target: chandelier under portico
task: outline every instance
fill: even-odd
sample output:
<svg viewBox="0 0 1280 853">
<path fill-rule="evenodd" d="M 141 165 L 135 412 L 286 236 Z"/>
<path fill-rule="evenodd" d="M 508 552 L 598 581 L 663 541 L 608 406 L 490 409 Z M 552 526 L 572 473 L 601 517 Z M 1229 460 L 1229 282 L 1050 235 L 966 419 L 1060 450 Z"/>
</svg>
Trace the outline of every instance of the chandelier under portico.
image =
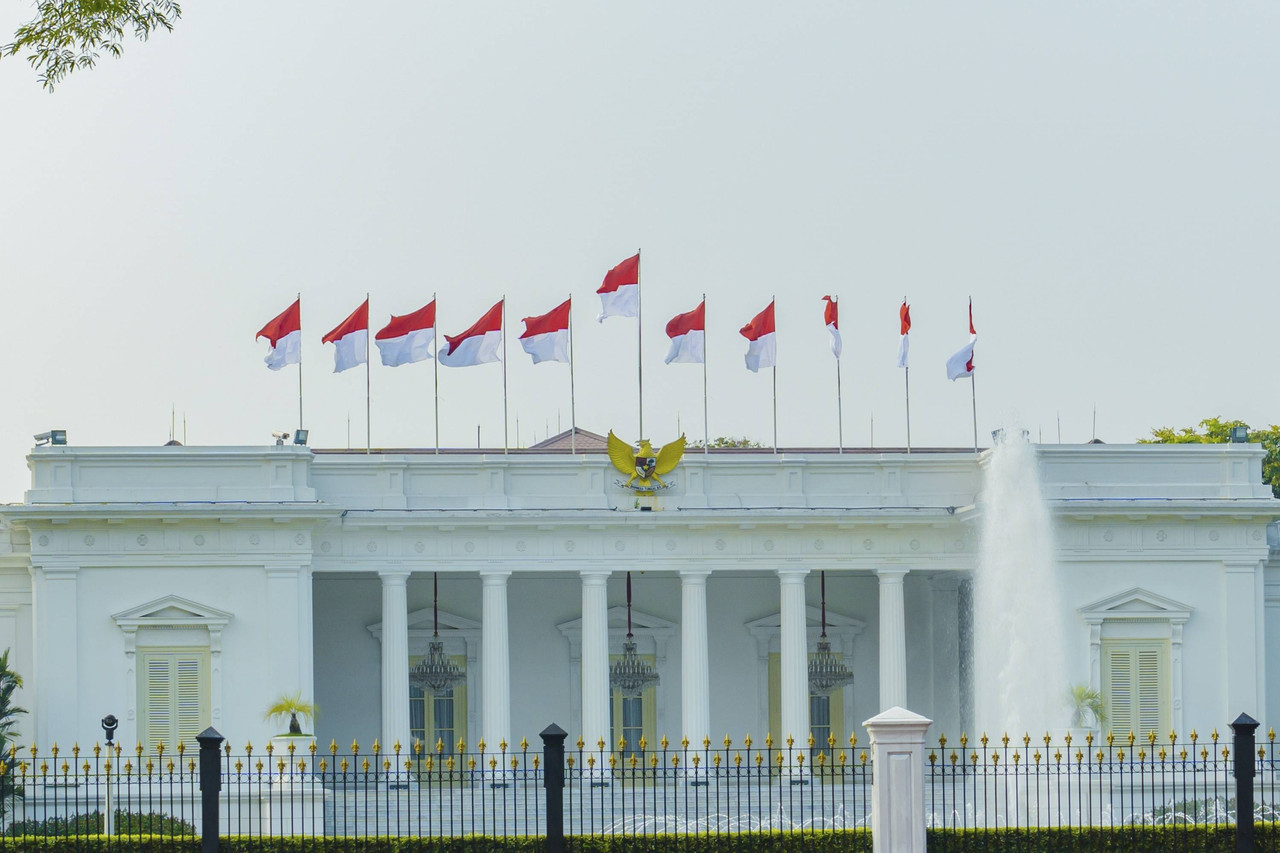
<svg viewBox="0 0 1280 853">
<path fill-rule="evenodd" d="M 627 618 L 627 633 L 623 648 L 623 657 L 610 668 L 610 685 L 615 688 L 625 697 L 639 697 L 645 689 L 658 683 L 661 679 L 653 666 L 639 657 L 633 637 L 631 615 L 632 594 L 631 581 L 631 574 L 628 570 L 626 578 Z"/>
<path fill-rule="evenodd" d="M 853 681 L 853 674 L 832 651 L 826 632 L 825 585 L 825 570 L 820 574 L 821 592 L 821 631 L 815 654 L 810 658 L 808 675 L 811 694 L 826 695 L 835 692 Z"/>
<path fill-rule="evenodd" d="M 465 680 L 465 675 L 457 665 L 453 663 L 445 653 L 443 644 L 438 635 L 438 574 L 433 573 L 433 636 L 429 646 L 428 655 L 410 670 L 410 681 L 433 696 L 449 695 L 455 685 Z"/>
</svg>

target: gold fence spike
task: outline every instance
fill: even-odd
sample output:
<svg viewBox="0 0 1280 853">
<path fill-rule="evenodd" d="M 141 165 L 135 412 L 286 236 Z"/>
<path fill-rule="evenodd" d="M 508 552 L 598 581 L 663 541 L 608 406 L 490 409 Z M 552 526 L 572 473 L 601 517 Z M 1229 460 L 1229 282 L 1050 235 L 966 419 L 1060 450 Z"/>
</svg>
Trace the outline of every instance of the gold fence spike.
<svg viewBox="0 0 1280 853">
<path fill-rule="evenodd" d="M 580 734 L 577 740 L 576 744 L 577 750 L 582 750 L 585 745 L 584 737 Z"/>
<path fill-rule="evenodd" d="M 331 743 L 329 747 L 331 755 L 336 755 L 338 748 L 336 743 L 336 739 L 331 739 Z"/>
<path fill-rule="evenodd" d="M 520 743 L 520 747 L 522 751 L 527 750 L 529 745 L 526 737 L 522 737 L 522 739 Z"/>
<path fill-rule="evenodd" d="M 485 752 L 487 745 L 483 737 L 479 739 L 477 745 L 478 749 L 481 754 Z"/>
<path fill-rule="evenodd" d="M 505 753 L 508 747 L 508 744 L 504 737 L 499 743 L 499 750 Z"/>
<path fill-rule="evenodd" d="M 393 747 L 394 753 L 398 756 L 401 751 L 402 746 L 398 739 L 394 742 Z"/>
<path fill-rule="evenodd" d="M 723 744 L 726 750 L 730 748 L 732 744 L 732 740 L 727 732 L 723 740 Z"/>
<path fill-rule="evenodd" d="M 704 735 L 703 746 L 704 750 L 709 748 L 711 743 L 710 739 L 708 735 Z"/>
<path fill-rule="evenodd" d="M 372 750 L 375 757 L 379 755 L 381 751 L 381 745 L 378 738 L 375 739 L 372 745 Z"/>
<path fill-rule="evenodd" d="M 599 737 L 597 743 L 597 749 L 602 751 L 605 747 L 606 743 L 603 737 Z"/>
<path fill-rule="evenodd" d="M 357 741 L 353 739 L 351 746 L 351 751 L 353 755 L 359 755 L 359 745 Z"/>
</svg>

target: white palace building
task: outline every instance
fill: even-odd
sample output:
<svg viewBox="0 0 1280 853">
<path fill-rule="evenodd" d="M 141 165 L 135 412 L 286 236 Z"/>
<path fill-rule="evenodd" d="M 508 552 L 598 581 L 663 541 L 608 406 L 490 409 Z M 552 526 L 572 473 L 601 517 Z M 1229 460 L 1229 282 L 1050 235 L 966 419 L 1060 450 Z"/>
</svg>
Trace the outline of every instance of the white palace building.
<svg viewBox="0 0 1280 853">
<path fill-rule="evenodd" d="M 99 742 L 101 716 L 118 715 L 122 742 L 175 743 L 212 724 L 238 748 L 277 733 L 263 711 L 284 693 L 315 700 L 320 743 L 518 742 L 556 721 L 576 740 L 742 738 L 865 735 L 860 724 L 883 709 L 899 705 L 934 719 L 933 735 L 973 726 L 972 659 L 1002 648 L 975 648 L 971 578 L 978 564 L 987 451 L 691 451 L 651 502 L 623 489 L 598 436 L 581 432 L 576 455 L 556 440 L 522 451 L 325 451 L 290 445 L 254 447 L 35 447 L 28 458 L 32 482 L 21 503 L 0 505 L 0 643 L 23 678 L 21 741 L 42 745 Z M 1280 702 L 1280 563 L 1269 548 L 1268 527 L 1280 510 L 1262 479 L 1259 445 L 1088 445 L 1036 445 L 1043 495 L 1054 520 L 1059 591 L 1044 594 L 1066 625 L 1067 671 L 1025 673 L 1053 685 L 1093 684 L 1111 703 L 1113 728 L 1220 729 L 1242 711 L 1264 721 Z M 626 573 L 632 576 L 635 643 L 661 679 L 636 699 L 613 693 L 609 674 L 626 638 Z M 466 678 L 447 696 L 424 695 L 409 678 L 433 638 L 433 576 L 439 575 L 439 639 Z M 825 573 L 828 638 L 855 677 L 830 696 L 810 696 L 807 665 L 820 633 L 820 573 Z"/>
</svg>

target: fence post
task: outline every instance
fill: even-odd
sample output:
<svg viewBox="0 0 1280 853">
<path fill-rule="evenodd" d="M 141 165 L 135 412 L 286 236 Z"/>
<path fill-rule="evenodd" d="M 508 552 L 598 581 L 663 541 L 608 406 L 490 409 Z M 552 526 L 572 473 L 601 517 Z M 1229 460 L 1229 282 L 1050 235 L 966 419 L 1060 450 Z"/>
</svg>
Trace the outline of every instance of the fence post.
<svg viewBox="0 0 1280 853">
<path fill-rule="evenodd" d="M 221 758 L 220 747 L 224 740 L 223 736 L 211 726 L 196 736 L 199 747 L 199 784 L 201 793 L 202 815 L 201 853 L 218 853 L 220 821 L 219 814 L 219 796 L 221 788 Z"/>
<path fill-rule="evenodd" d="M 564 766 L 565 757 L 564 744 L 568 733 L 553 723 L 540 733 L 544 744 L 543 759 L 543 770 L 544 786 L 546 790 L 547 853 L 564 853 L 565 846 L 563 802 L 565 781 Z"/>
<path fill-rule="evenodd" d="M 893 707 L 864 722 L 870 739 L 872 754 L 872 840 L 874 853 L 924 853 L 926 846 L 926 824 L 924 790 L 924 737 L 931 720 L 899 707 Z"/>
<path fill-rule="evenodd" d="M 1260 723 L 1243 713 L 1230 725 L 1234 732 L 1233 743 L 1233 774 L 1236 781 L 1236 818 L 1235 853 L 1255 853 L 1254 813 L 1254 779 L 1256 771 L 1255 758 L 1255 732 Z"/>
</svg>

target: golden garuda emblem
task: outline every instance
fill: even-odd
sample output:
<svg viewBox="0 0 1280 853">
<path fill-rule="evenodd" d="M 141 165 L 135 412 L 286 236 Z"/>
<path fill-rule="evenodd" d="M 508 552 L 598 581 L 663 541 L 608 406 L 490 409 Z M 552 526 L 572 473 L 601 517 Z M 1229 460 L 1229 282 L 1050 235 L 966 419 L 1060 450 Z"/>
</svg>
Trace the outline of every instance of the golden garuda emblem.
<svg viewBox="0 0 1280 853">
<path fill-rule="evenodd" d="M 647 439 L 641 439 L 638 451 L 610 431 L 608 437 L 608 453 L 613 466 L 629 479 L 617 482 L 621 487 L 641 492 L 650 492 L 656 489 L 670 488 L 670 484 L 663 481 L 660 476 L 668 474 L 677 467 L 683 456 L 687 440 L 684 435 L 660 448 L 656 453 Z"/>
</svg>

